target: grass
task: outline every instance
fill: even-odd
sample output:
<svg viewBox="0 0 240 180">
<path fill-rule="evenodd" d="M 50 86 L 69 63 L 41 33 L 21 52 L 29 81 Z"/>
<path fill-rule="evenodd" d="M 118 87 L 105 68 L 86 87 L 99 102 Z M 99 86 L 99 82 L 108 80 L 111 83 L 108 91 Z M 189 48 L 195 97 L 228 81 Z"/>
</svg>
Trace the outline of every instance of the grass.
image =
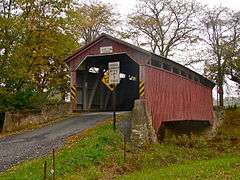
<svg viewBox="0 0 240 180">
<path fill-rule="evenodd" d="M 170 166 L 164 168 L 154 169 L 144 169 L 144 170 L 122 178 L 120 179 L 131 180 L 141 180 L 141 179 L 145 180 L 149 179 L 153 180 L 162 179 L 231 179 L 239 179 L 240 177 L 240 156 L 235 155 L 225 155 L 225 156 L 212 159 L 208 160 L 204 160 L 194 161 L 183 164 L 174 164 Z"/>
<path fill-rule="evenodd" d="M 131 146 L 127 146 L 128 151 L 126 161 L 123 160 L 123 148 L 122 135 L 118 132 L 113 132 L 111 123 L 104 124 L 83 133 L 78 136 L 74 136 L 68 139 L 68 143 L 66 147 L 59 151 L 56 156 L 56 165 L 57 179 L 75 180 L 88 179 L 179 179 L 240 179 L 240 148 L 239 133 L 240 129 L 239 118 L 239 110 L 227 110 L 226 115 L 225 122 L 216 138 L 211 140 L 208 140 L 200 136 L 182 136 L 170 138 L 163 143 L 159 144 L 149 145 L 142 149 L 137 151 L 132 149 Z M 49 156 L 29 161 L 21 164 L 4 173 L 0 174 L 0 179 L 18 180 L 43 179 L 43 164 L 45 160 L 51 165 L 51 157 Z M 50 179 L 50 168 L 48 168 L 48 174 Z"/>
<path fill-rule="evenodd" d="M 239 137 L 240 139 L 240 108 L 236 108 L 238 109 L 229 109 L 225 111 L 225 121 L 223 125 L 220 130 L 218 135 L 220 136 L 231 137 Z"/>
</svg>

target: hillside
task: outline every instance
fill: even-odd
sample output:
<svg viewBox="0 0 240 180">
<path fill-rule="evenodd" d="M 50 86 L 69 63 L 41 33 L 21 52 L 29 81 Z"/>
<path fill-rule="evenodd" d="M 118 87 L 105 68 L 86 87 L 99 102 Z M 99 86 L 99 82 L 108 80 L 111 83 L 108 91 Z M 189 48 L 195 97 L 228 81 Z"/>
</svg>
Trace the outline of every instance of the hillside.
<svg viewBox="0 0 240 180">
<path fill-rule="evenodd" d="M 200 179 L 240 179 L 240 125 L 239 121 L 240 113 L 240 109 L 235 110 L 227 110 L 224 124 L 217 136 L 212 140 L 208 140 L 201 136 L 184 136 L 166 139 L 164 143 L 147 146 L 143 149 L 138 151 L 133 151 L 128 144 L 127 149 L 126 160 L 123 159 L 123 136 L 118 132 L 113 132 L 111 123 L 107 122 L 93 129 L 86 131 L 82 134 L 70 138 L 67 146 L 58 152 L 56 156 L 56 173 L 57 179 L 111 179 L 115 178 L 122 179 L 193 179 L 197 178 Z M 49 178 L 51 175 L 51 155 L 47 157 L 41 158 L 21 164 L 0 175 L 0 179 L 42 179 L 43 175 L 43 164 L 46 159 L 48 166 L 47 170 Z M 123 116 L 117 119 L 125 119 Z"/>
</svg>

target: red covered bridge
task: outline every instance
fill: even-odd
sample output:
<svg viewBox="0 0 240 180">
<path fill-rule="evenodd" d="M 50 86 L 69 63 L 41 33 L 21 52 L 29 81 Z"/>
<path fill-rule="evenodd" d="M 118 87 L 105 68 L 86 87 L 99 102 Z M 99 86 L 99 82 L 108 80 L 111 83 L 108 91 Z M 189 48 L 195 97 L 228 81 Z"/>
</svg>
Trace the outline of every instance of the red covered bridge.
<svg viewBox="0 0 240 180">
<path fill-rule="evenodd" d="M 72 111 L 107 111 L 111 110 L 111 88 L 107 85 L 106 81 L 108 70 L 108 63 L 119 61 L 120 65 L 121 80 L 116 89 L 117 101 L 116 110 L 131 110 L 134 104 L 134 100 L 141 98 L 145 99 L 147 103 L 147 108 L 153 119 L 154 130 L 158 130 L 162 122 L 179 121 L 205 121 L 211 124 L 214 116 L 213 111 L 212 94 L 212 90 L 214 83 L 197 73 L 175 62 L 147 51 L 138 47 L 115 38 L 106 34 L 103 34 L 92 42 L 82 48 L 74 54 L 66 59 L 66 61 L 70 67 L 71 71 L 71 103 Z"/>
</svg>

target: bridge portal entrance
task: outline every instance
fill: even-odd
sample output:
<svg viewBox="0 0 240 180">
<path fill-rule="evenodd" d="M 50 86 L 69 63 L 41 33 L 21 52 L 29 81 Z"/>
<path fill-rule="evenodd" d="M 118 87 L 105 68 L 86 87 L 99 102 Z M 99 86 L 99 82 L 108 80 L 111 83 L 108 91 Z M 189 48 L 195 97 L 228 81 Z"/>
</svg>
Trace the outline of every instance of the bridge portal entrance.
<svg viewBox="0 0 240 180">
<path fill-rule="evenodd" d="M 99 56 L 90 56 L 86 57 L 84 61 L 77 67 L 77 71 L 76 78 L 77 80 L 76 91 L 77 111 L 112 111 L 112 103 L 113 87 L 106 83 L 108 80 L 108 63 L 113 62 L 120 61 L 120 84 L 117 85 L 115 90 L 117 102 L 116 103 L 116 110 L 120 111 L 124 111 L 131 110 L 134 104 L 134 100 L 139 98 L 138 88 L 139 80 L 139 65 L 126 54 L 125 53 L 119 54 Z"/>
</svg>

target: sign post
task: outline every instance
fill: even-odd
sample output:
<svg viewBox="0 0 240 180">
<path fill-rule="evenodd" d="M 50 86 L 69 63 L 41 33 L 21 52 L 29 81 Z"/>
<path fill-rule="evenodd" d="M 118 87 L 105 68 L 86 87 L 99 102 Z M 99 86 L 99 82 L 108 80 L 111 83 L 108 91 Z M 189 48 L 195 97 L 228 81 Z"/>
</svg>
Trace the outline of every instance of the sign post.
<svg viewBox="0 0 240 180">
<path fill-rule="evenodd" d="M 108 66 L 109 72 L 109 84 L 113 84 L 114 87 L 112 99 L 113 118 L 113 128 L 115 132 L 116 129 L 116 87 L 118 83 L 119 85 L 120 81 L 120 62 L 109 62 Z"/>
</svg>

